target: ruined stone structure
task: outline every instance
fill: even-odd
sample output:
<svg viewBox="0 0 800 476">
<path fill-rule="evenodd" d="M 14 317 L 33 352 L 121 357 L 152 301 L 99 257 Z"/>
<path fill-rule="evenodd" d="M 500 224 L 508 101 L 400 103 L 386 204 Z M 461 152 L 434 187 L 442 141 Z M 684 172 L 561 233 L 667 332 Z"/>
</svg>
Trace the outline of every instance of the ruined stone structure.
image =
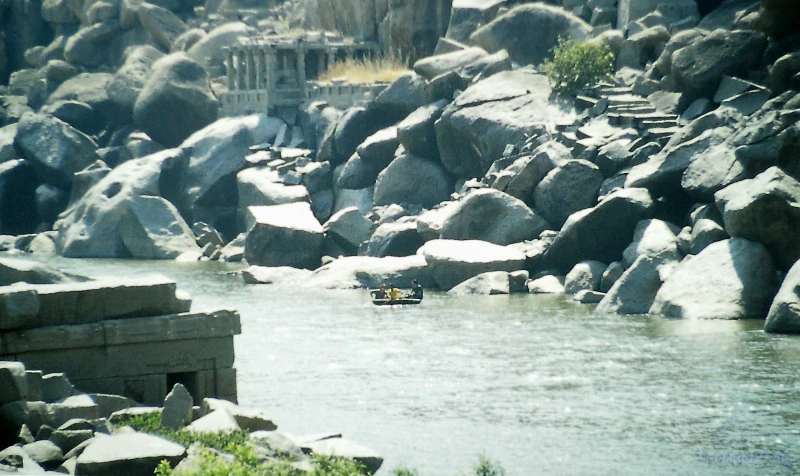
<svg viewBox="0 0 800 476">
<path fill-rule="evenodd" d="M 384 86 L 335 82 L 329 83 L 314 81 L 336 62 L 348 58 L 369 56 L 377 51 L 376 43 L 356 43 L 328 35 L 318 33 L 291 37 L 273 36 L 250 40 L 228 47 L 226 64 L 228 91 L 223 97 L 221 114 L 231 116 L 260 112 L 269 113 L 281 107 L 296 107 L 310 99 L 323 99 L 338 107 L 348 107 L 360 101 L 369 99 Z"/>
<path fill-rule="evenodd" d="M 76 283 L 8 286 L 0 288 L 0 360 L 16 360 L 31 368 L 40 369 L 46 373 L 64 373 L 77 389 L 86 392 L 122 395 L 146 404 L 160 404 L 175 383 L 183 383 L 198 404 L 204 397 L 218 397 L 236 402 L 237 394 L 233 336 L 241 332 L 238 313 L 228 310 L 197 313 L 189 312 L 190 300 L 176 292 L 176 283 L 164 278 L 151 277 L 144 280 L 128 279 L 122 282 L 104 280 Z"/>
</svg>

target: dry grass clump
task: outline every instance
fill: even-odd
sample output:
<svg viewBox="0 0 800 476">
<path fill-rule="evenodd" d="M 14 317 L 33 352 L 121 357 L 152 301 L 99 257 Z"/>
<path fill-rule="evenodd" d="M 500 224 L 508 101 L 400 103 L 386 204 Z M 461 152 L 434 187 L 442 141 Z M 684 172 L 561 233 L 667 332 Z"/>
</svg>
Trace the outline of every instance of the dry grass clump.
<svg viewBox="0 0 800 476">
<path fill-rule="evenodd" d="M 322 81 L 329 81 L 333 79 L 342 79 L 356 83 L 390 82 L 409 70 L 406 58 L 396 53 L 385 53 L 372 57 L 356 58 L 349 58 L 343 61 L 338 61 L 318 78 Z"/>
</svg>

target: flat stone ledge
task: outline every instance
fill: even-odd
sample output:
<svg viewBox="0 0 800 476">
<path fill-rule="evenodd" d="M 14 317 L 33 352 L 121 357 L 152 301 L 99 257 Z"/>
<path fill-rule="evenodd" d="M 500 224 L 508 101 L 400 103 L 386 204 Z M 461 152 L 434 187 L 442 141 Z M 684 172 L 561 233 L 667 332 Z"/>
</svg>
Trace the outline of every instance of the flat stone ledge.
<svg viewBox="0 0 800 476">
<path fill-rule="evenodd" d="M 213 312 L 184 313 L 152 317 L 109 320 L 96 323 L 72 326 L 57 326 L 35 329 L 6 332 L 0 335 L 0 355 L 49 350 L 56 350 L 139 343 L 166 342 L 193 339 L 204 339 L 237 335 L 241 333 L 240 315 L 234 310 L 218 310 Z"/>
</svg>

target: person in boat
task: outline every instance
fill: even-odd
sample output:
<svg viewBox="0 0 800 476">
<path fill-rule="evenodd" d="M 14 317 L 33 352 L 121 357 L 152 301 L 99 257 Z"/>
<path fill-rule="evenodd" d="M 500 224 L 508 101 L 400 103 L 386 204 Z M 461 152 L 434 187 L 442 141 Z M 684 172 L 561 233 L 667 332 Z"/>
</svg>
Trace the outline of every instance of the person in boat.
<svg viewBox="0 0 800 476">
<path fill-rule="evenodd" d="M 412 299 L 416 299 L 421 300 L 423 299 L 423 289 L 417 280 L 413 280 L 412 283 L 412 287 L 411 292 L 408 297 Z"/>
<path fill-rule="evenodd" d="M 400 297 L 400 289 L 394 286 L 394 284 L 390 284 L 389 289 L 387 292 L 388 298 L 393 301 L 399 299 Z"/>
<path fill-rule="evenodd" d="M 381 300 L 386 299 L 388 298 L 385 284 L 381 283 L 378 289 L 379 290 L 373 291 L 373 295 L 374 299 L 378 299 Z"/>
</svg>

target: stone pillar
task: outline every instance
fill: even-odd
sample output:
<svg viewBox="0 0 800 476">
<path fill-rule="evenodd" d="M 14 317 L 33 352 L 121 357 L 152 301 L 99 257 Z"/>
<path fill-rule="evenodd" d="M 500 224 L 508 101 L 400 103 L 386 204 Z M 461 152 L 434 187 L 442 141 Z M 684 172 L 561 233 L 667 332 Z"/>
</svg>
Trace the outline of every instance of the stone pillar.
<svg viewBox="0 0 800 476">
<path fill-rule="evenodd" d="M 253 53 L 252 48 L 248 46 L 245 50 L 245 89 L 250 90 L 254 89 L 253 79 L 254 73 L 254 57 Z"/>
<path fill-rule="evenodd" d="M 237 82 L 237 89 L 245 89 L 244 78 L 244 53 L 242 50 L 238 50 L 236 56 L 236 62 L 237 68 L 236 66 Z"/>
<path fill-rule="evenodd" d="M 297 55 L 296 59 L 297 77 L 298 85 L 301 91 L 301 95 L 303 98 L 307 98 L 306 83 L 305 53 L 304 49 L 297 49 Z"/>
<path fill-rule="evenodd" d="M 233 91 L 235 88 L 235 73 L 234 58 L 234 54 L 232 50 L 227 50 L 227 61 L 226 65 L 227 79 L 227 86 L 229 91 Z"/>
<path fill-rule="evenodd" d="M 274 50 L 270 49 L 266 52 L 266 104 L 267 112 L 271 108 L 275 98 L 275 91 L 277 59 Z"/>
<path fill-rule="evenodd" d="M 256 89 L 260 90 L 264 87 L 263 83 L 264 71 L 264 52 L 260 49 L 255 50 L 255 73 Z"/>
</svg>

